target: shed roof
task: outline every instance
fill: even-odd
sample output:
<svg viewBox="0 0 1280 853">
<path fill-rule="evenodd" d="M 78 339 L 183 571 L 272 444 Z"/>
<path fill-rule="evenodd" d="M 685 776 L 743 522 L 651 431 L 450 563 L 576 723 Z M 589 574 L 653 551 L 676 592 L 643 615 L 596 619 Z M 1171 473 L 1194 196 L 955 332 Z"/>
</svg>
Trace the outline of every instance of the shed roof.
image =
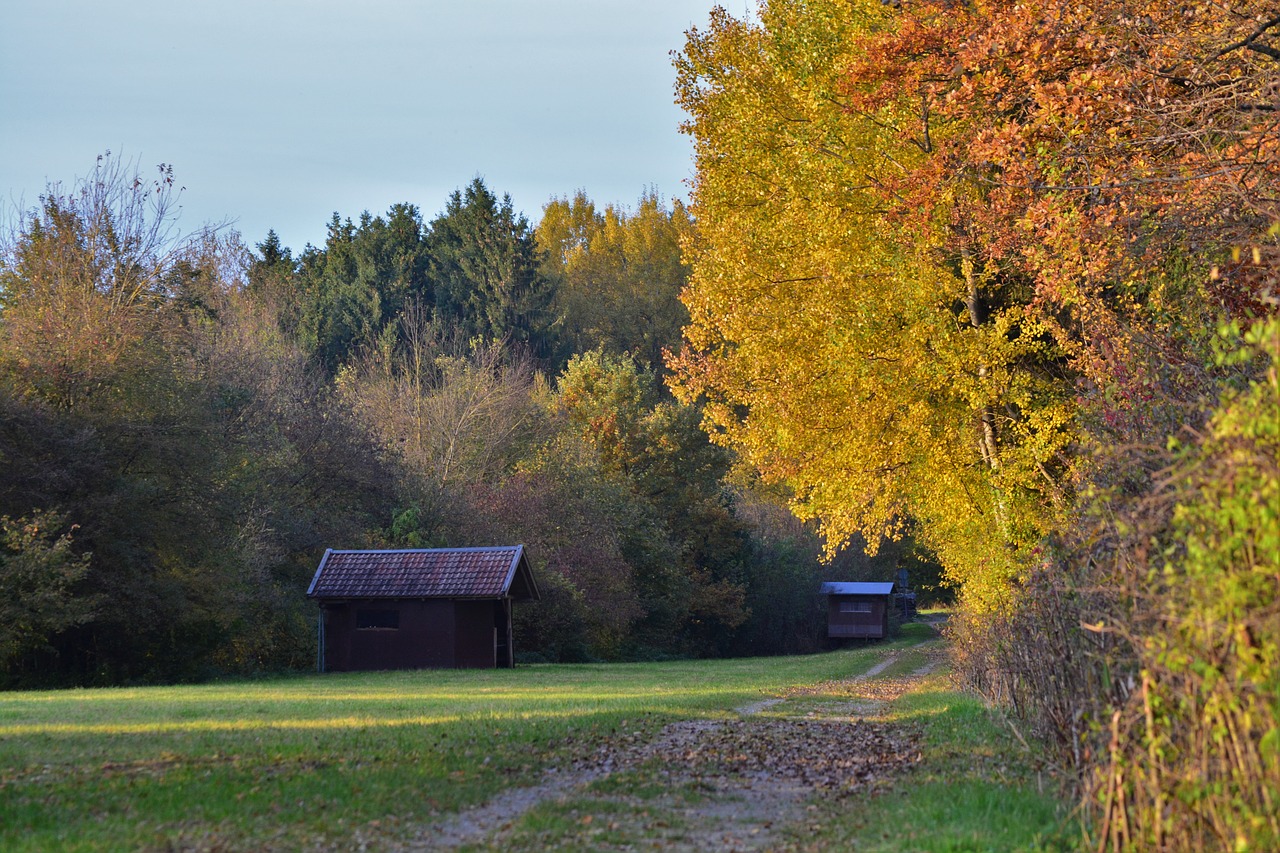
<svg viewBox="0 0 1280 853">
<path fill-rule="evenodd" d="M 519 600 L 537 600 L 540 596 L 521 545 L 495 547 L 393 550 L 326 550 L 306 595 L 315 598 L 453 598 L 498 599 L 509 595 Z"/>
<path fill-rule="evenodd" d="M 893 582 L 823 582 L 820 588 L 820 593 L 828 595 L 889 595 L 893 593 L 895 585 Z"/>
</svg>

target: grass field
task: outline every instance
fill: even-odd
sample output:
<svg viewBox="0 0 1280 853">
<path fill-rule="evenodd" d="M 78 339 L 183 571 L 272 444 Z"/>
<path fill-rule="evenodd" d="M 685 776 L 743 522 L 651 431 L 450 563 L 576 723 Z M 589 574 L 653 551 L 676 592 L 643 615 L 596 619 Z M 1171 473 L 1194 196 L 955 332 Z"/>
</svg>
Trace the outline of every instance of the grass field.
<svg viewBox="0 0 1280 853">
<path fill-rule="evenodd" d="M 909 635 L 895 644 L 805 657 L 603 665 L 541 666 L 495 671 L 438 671 L 310 676 L 186 687 L 0 693 L 0 850 L 268 849 L 393 847 L 451 812 L 488 800 L 506 788 L 534 784 L 548 767 L 561 766 L 619 742 L 645 742 L 675 720 L 737 718 L 734 709 L 793 688 L 864 673 L 890 652 L 901 656 L 883 675 L 912 664 L 904 648 L 922 637 Z M 976 787 L 965 810 L 976 810 L 984 791 L 1005 809 L 1007 791 L 1021 784 L 1015 756 L 981 707 L 946 690 L 929 690 L 897 700 L 903 725 L 926 725 L 930 754 L 916 772 L 922 789 L 954 782 Z M 812 844 L 846 846 L 860 832 L 880 832 L 868 810 L 824 816 Z M 1057 819 L 1052 798 L 1030 791 L 1035 808 L 1016 820 L 1027 822 L 1015 844 L 1053 832 Z M 569 833 L 561 838 L 530 836 L 529 846 L 609 847 Z M 966 757 L 980 754 L 1006 777 L 983 780 Z M 997 846 L 903 847 L 942 850 L 1017 849 L 1002 834 Z M 545 821 L 549 804 L 532 809 L 523 821 Z M 950 820 L 945 814 L 912 819 Z M 894 795 L 895 805 L 912 799 Z"/>
</svg>

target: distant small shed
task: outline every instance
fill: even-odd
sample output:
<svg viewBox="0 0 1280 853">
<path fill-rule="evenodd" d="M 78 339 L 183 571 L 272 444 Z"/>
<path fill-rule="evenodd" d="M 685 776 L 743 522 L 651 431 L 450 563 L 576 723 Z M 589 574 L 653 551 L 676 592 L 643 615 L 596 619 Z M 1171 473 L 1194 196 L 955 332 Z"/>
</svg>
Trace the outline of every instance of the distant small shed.
<svg viewBox="0 0 1280 853">
<path fill-rule="evenodd" d="M 889 612 L 895 587 L 893 582 L 874 583 L 866 582 L 826 582 L 821 585 L 820 592 L 828 597 L 828 638 L 884 638 L 889 634 Z"/>
<path fill-rule="evenodd" d="M 319 664 L 320 671 L 347 671 L 428 668 L 482 668 L 513 666 L 512 603 L 541 598 L 522 545 L 501 547 L 395 550 L 326 550 L 307 593 L 320 607 L 320 641 Z"/>
</svg>

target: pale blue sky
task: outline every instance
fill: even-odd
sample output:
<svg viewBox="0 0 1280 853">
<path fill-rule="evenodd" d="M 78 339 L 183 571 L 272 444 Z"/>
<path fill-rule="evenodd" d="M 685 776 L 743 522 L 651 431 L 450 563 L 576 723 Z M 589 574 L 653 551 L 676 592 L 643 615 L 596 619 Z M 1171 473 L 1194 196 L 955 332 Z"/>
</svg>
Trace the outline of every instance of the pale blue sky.
<svg viewBox="0 0 1280 853">
<path fill-rule="evenodd" d="M 330 214 L 382 213 L 395 201 L 413 202 L 431 219 L 452 192 L 478 175 L 535 221 L 549 198 L 583 189 L 595 202 L 633 205 L 647 186 L 667 197 L 685 197 L 692 170 L 690 141 L 678 131 L 670 51 L 681 48 L 689 25 L 705 26 L 712 0 L 223 0 L 5 0 L 0 33 L 0 192 L 7 207 L 20 200 L 30 207 L 50 179 L 69 182 L 91 170 L 96 155 L 108 149 L 151 169 L 159 162 L 172 163 L 183 192 L 182 229 L 228 218 L 252 245 L 273 228 L 297 251 L 307 242 L 322 244 Z M 742 15 L 742 0 L 727 6 Z"/>
</svg>

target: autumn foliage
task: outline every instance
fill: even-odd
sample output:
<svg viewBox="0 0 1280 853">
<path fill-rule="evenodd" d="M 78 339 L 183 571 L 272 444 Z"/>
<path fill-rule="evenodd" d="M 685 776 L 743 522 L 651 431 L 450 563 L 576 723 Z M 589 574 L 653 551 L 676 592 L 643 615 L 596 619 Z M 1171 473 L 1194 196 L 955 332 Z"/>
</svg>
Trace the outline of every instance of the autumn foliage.
<svg viewBox="0 0 1280 853">
<path fill-rule="evenodd" d="M 1250 410 L 1249 449 L 1217 439 L 1233 395 L 1262 381 L 1276 342 L 1252 323 L 1276 311 L 1280 167 L 1280 18 L 1266 2 L 1172 4 L 1157 2 L 780 2 L 741 20 L 719 10 L 677 58 L 678 91 L 698 158 L 685 350 L 670 358 L 679 394 L 705 401 L 705 424 L 718 441 L 739 449 L 768 478 L 790 484 L 798 514 L 819 519 L 832 545 L 859 533 L 874 542 L 910 520 L 964 592 L 961 646 L 974 685 L 1013 705 L 1076 773 L 1100 842 L 1114 846 L 1266 848 L 1278 838 L 1268 811 L 1280 788 L 1275 739 L 1262 736 L 1275 719 L 1276 633 L 1256 612 L 1272 613 L 1280 578 L 1264 569 L 1274 535 L 1275 470 L 1262 463 L 1272 447 L 1264 403 Z M 1247 698 L 1224 705 L 1211 684 L 1187 678 L 1246 641 L 1255 664 L 1222 670 Z M 1243 489 L 1260 501 L 1261 512 L 1228 520 L 1191 496 Z M 1189 597 L 1251 602 L 1194 628 L 1176 603 Z M 1229 736 L 1238 756 L 1205 769 L 1190 757 Z M 1209 544 L 1185 552 L 1179 534 L 1194 516 Z M 1222 712 L 1216 722 L 1172 709 L 1202 702 Z M 1216 782 L 1195 785 L 1198 766 Z M 1200 570 L 1210 559 L 1225 576 Z"/>
</svg>

